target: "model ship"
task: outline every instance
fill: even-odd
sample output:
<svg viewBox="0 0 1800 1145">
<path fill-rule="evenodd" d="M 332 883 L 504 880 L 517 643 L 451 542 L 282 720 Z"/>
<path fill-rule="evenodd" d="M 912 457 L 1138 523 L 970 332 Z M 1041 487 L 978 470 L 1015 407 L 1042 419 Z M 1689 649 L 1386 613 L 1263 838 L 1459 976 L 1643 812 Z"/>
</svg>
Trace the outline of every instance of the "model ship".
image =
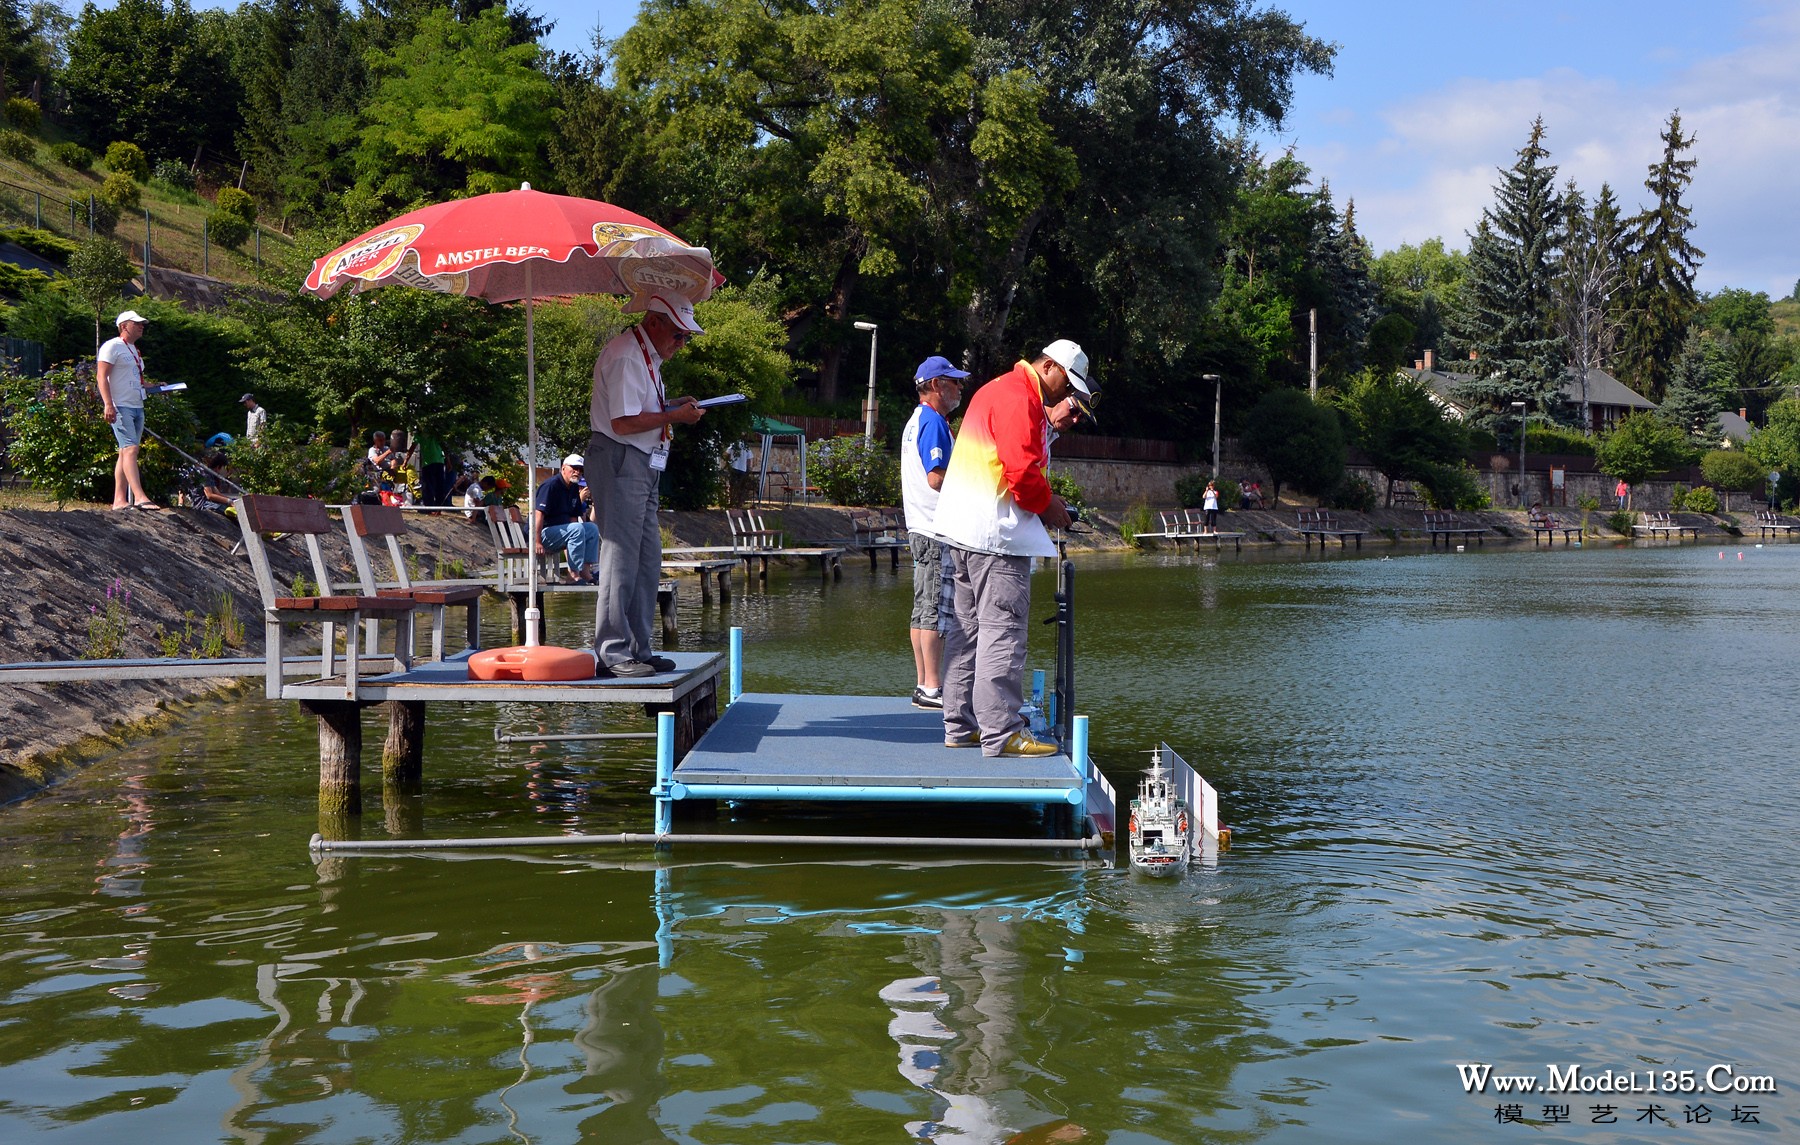
<svg viewBox="0 0 1800 1145">
<path fill-rule="evenodd" d="M 1171 773 L 1164 765 L 1159 747 L 1151 751 L 1152 761 L 1140 782 L 1139 793 L 1131 802 L 1128 835 L 1131 868 L 1153 877 L 1169 877 L 1186 871 L 1191 855 L 1189 808 L 1171 787 Z"/>
</svg>

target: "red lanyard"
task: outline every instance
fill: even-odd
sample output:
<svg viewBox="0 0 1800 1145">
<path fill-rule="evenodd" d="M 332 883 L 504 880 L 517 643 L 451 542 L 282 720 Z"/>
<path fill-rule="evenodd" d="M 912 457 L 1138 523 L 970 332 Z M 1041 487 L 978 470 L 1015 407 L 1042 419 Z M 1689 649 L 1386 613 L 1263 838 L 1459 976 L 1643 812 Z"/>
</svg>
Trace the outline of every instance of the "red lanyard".
<svg viewBox="0 0 1800 1145">
<path fill-rule="evenodd" d="M 667 407 L 666 395 L 658 367 L 652 363 L 640 326 L 632 326 L 632 330 L 647 370 L 655 384 L 659 408 L 659 412 Z M 670 427 L 666 424 L 660 430 L 659 441 L 669 441 L 671 434 Z"/>
</svg>

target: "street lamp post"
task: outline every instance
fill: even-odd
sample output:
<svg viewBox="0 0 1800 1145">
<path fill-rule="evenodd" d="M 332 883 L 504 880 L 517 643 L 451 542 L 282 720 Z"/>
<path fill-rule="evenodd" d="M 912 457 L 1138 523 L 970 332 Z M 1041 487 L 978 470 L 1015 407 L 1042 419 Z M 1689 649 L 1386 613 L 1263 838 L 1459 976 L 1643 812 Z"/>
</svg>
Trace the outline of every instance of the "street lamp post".
<svg viewBox="0 0 1800 1145">
<path fill-rule="evenodd" d="M 853 328 L 870 333 L 870 348 L 868 388 L 865 404 L 865 440 L 872 445 L 873 440 L 876 414 L 876 360 L 878 325 L 872 322 L 856 321 Z"/>
<path fill-rule="evenodd" d="M 1511 406 L 1518 414 L 1520 420 L 1519 439 L 1519 459 L 1518 476 L 1519 506 L 1522 510 L 1526 507 L 1525 474 L 1526 401 L 1512 401 Z"/>
<path fill-rule="evenodd" d="M 1220 471 L 1221 416 L 1222 394 L 1222 385 L 1221 376 L 1216 374 L 1203 374 L 1201 379 L 1214 381 L 1215 385 L 1215 408 L 1212 465 L 1212 478 L 1217 481 Z"/>
</svg>

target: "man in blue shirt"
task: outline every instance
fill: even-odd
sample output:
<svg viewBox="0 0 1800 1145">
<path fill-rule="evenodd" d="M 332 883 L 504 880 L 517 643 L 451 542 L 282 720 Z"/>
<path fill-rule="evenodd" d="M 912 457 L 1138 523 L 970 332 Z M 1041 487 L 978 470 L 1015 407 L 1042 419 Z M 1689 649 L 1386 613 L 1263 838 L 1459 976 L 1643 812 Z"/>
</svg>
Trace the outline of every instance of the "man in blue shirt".
<svg viewBox="0 0 1800 1145">
<path fill-rule="evenodd" d="M 946 416 L 960 404 L 962 383 L 970 374 L 956 368 L 944 357 L 936 354 L 922 362 L 914 376 L 920 402 L 902 433 L 901 464 L 903 504 L 914 563 L 914 604 L 909 624 L 916 678 L 912 702 L 918 708 L 938 710 L 942 708 L 941 669 L 945 642 L 938 621 L 943 579 L 943 548 L 935 532 L 935 511 L 953 443 Z"/>
<path fill-rule="evenodd" d="M 598 528 L 588 517 L 590 508 L 584 476 L 584 457 L 572 453 L 565 458 L 559 471 L 539 486 L 534 502 L 533 527 L 537 555 L 543 556 L 561 549 L 566 550 L 572 584 L 597 584 Z"/>
</svg>

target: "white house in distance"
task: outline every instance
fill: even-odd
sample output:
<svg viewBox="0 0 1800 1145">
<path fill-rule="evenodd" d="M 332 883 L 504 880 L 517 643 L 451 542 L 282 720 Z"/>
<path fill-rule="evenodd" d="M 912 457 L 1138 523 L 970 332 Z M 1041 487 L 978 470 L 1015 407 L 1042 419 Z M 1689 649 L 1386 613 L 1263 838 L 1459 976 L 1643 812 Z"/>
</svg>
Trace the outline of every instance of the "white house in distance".
<svg viewBox="0 0 1800 1145">
<path fill-rule="evenodd" d="M 1656 405 L 1604 371 L 1592 369 L 1587 372 L 1587 400 L 1590 412 L 1590 424 L 1585 428 L 1593 434 L 1608 430 L 1630 413 L 1656 409 Z M 1460 420 L 1468 413 L 1456 397 L 1457 386 L 1477 378 L 1474 373 L 1449 371 L 1438 368 L 1433 351 L 1427 350 L 1422 360 L 1417 360 L 1412 368 L 1400 370 L 1402 374 L 1424 384 L 1433 398 Z M 1569 368 L 1561 391 L 1573 408 L 1579 410 L 1583 398 L 1580 377 L 1575 369 Z"/>
</svg>

